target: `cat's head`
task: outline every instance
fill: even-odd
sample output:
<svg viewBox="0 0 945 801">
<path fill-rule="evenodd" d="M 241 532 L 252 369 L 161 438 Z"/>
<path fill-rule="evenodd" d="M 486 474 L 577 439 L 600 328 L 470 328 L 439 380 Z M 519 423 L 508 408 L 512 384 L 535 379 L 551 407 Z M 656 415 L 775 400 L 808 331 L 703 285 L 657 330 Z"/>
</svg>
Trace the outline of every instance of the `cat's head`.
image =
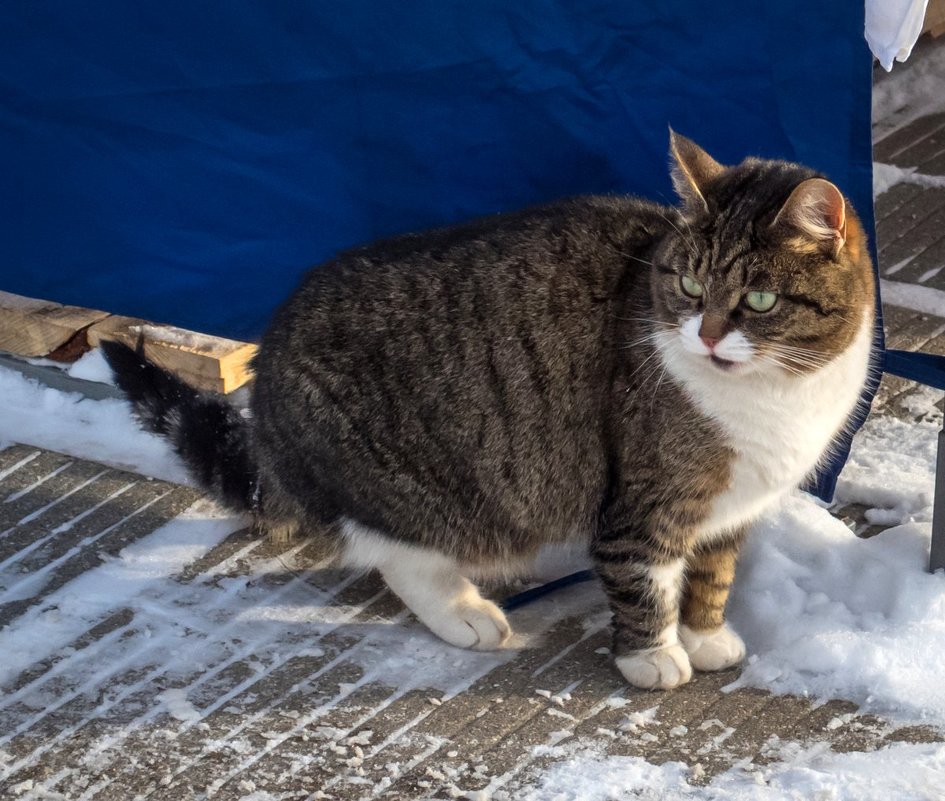
<svg viewBox="0 0 945 801">
<path fill-rule="evenodd" d="M 806 167 L 785 162 L 750 158 L 735 167 L 722 166 L 691 140 L 671 132 L 672 173 L 674 185 L 683 202 L 679 217 L 669 221 L 674 229 L 661 244 L 654 260 L 652 290 L 655 313 L 667 340 L 681 359 L 734 376 L 766 372 L 801 375 L 818 369 L 849 347 L 864 325 L 871 324 L 875 284 L 865 235 L 855 213 L 838 188 Z"/>
</svg>

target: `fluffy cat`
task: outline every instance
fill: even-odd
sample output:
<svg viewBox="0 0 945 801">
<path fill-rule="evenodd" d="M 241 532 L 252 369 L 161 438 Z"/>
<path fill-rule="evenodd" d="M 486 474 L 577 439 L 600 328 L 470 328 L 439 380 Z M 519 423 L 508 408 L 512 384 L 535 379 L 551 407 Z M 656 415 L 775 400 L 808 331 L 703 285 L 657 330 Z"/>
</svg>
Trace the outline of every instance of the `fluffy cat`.
<svg viewBox="0 0 945 801">
<path fill-rule="evenodd" d="M 499 648 L 511 634 L 505 615 L 468 579 L 525 563 L 543 544 L 579 538 L 586 541 L 612 608 L 616 665 L 631 685 L 669 689 L 690 680 L 691 671 L 729 668 L 745 656 L 744 642 L 724 621 L 724 608 L 745 527 L 811 473 L 854 407 L 867 375 L 873 324 L 874 283 L 864 231 L 839 189 L 804 166 L 749 158 L 737 167 L 723 167 L 690 140 L 671 133 L 674 184 L 683 201 L 679 209 L 626 197 L 583 197 L 352 249 L 311 271 L 272 320 L 258 353 L 249 419 L 219 398 L 197 392 L 122 345 L 105 343 L 107 358 L 143 424 L 169 438 L 202 485 L 235 509 L 250 511 L 267 527 L 331 530 L 346 564 L 379 569 L 389 586 L 432 631 L 454 646 Z"/>
</svg>

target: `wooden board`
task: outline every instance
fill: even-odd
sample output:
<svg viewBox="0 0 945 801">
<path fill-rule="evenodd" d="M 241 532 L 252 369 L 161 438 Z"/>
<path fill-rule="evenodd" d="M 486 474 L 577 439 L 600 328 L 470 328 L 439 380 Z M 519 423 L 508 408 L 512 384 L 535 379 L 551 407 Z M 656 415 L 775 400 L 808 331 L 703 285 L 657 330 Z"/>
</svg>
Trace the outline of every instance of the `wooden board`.
<svg viewBox="0 0 945 801">
<path fill-rule="evenodd" d="M 157 325 L 147 321 L 0 292 L 0 350 L 20 357 L 55 357 L 72 359 L 100 343 L 103 339 L 121 341 L 134 347 L 141 341 L 146 356 L 197 388 L 226 394 L 236 389 L 253 378 L 249 363 L 257 349 L 256 345 L 163 325 Z"/>
<path fill-rule="evenodd" d="M 945 0 L 929 0 L 926 10 L 923 32 L 928 32 L 934 37 L 938 37 L 945 34 Z"/>
<path fill-rule="evenodd" d="M 253 377 L 249 363 L 258 348 L 253 344 L 194 332 L 170 326 L 157 325 L 135 318 L 112 316 L 88 328 L 89 345 L 95 348 L 102 339 L 120 341 L 133 347 L 142 344 L 145 356 L 155 363 L 174 373 L 193 386 L 225 394 L 237 389 Z"/>
<path fill-rule="evenodd" d="M 0 291 L 0 350 L 27 357 L 37 357 L 46 356 L 71 340 L 81 331 L 109 315 L 104 312 L 57 304 Z"/>
</svg>

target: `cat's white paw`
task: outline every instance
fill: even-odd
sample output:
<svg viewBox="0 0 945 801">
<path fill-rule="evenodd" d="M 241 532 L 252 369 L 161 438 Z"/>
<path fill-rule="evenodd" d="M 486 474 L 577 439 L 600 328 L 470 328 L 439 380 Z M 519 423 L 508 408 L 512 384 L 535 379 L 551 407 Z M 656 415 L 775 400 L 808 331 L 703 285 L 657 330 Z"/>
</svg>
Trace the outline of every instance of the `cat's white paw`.
<svg viewBox="0 0 945 801">
<path fill-rule="evenodd" d="M 740 663 L 746 655 L 746 647 L 740 636 L 727 624 L 711 631 L 696 631 L 683 624 L 679 626 L 679 638 L 688 655 L 693 667 L 701 671 L 719 671 Z"/>
<path fill-rule="evenodd" d="M 689 657 L 680 645 L 674 644 L 654 650 L 634 653 L 619 657 L 615 660 L 618 668 L 626 680 L 634 686 L 643 689 L 672 689 L 688 682 L 692 675 Z"/>
<path fill-rule="evenodd" d="M 480 650 L 492 650 L 500 647 L 510 638 L 512 631 L 503 612 L 492 602 L 472 593 L 468 593 L 438 610 L 426 609 L 420 618 L 440 638 L 455 646 Z"/>
</svg>

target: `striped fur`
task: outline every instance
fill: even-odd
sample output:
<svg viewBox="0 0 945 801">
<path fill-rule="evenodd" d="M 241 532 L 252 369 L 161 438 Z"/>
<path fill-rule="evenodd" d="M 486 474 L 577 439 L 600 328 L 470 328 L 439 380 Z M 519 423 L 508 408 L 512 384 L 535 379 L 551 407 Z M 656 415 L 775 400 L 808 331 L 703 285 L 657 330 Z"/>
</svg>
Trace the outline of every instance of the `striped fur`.
<svg viewBox="0 0 945 801">
<path fill-rule="evenodd" d="M 258 350 L 250 420 L 237 420 L 221 402 L 175 386 L 157 369 L 108 352 L 144 423 L 170 436 L 203 483 L 239 506 L 255 484 L 253 511 L 262 524 L 279 531 L 327 531 L 348 564 L 376 567 L 420 618 L 451 643 L 479 647 L 496 647 L 509 638 L 505 617 L 463 576 L 513 572 L 543 545 L 577 538 L 587 542 L 614 613 L 614 655 L 627 680 L 642 687 L 673 687 L 689 679 L 692 667 L 714 670 L 745 653 L 739 638 L 724 625 L 724 608 L 741 530 L 813 468 L 850 410 L 866 373 L 873 298 L 871 267 L 864 236 L 851 207 L 845 205 L 841 248 L 835 207 L 807 202 L 820 183 L 794 193 L 816 175 L 799 165 L 750 159 L 736 167 L 722 167 L 687 139 L 674 138 L 675 180 L 685 203 L 678 209 L 622 197 L 585 197 L 356 248 L 311 271 L 276 315 Z M 748 291 L 776 292 L 779 303 L 764 315 L 745 308 Z M 696 298 L 682 290 L 681 276 L 700 282 L 705 291 Z M 846 393 L 823 394 L 839 381 Z"/>
</svg>

